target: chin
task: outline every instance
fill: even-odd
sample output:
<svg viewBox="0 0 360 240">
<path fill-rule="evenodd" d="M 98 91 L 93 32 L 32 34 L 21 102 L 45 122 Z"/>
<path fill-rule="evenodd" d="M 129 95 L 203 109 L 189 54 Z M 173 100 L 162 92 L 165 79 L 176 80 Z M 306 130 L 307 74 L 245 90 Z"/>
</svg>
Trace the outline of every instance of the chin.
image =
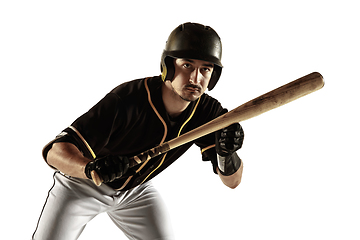
<svg viewBox="0 0 360 240">
<path fill-rule="evenodd" d="M 191 102 L 195 101 L 202 95 L 200 94 L 196 94 L 198 95 L 184 96 L 186 95 L 180 96 L 184 101 Z"/>
</svg>

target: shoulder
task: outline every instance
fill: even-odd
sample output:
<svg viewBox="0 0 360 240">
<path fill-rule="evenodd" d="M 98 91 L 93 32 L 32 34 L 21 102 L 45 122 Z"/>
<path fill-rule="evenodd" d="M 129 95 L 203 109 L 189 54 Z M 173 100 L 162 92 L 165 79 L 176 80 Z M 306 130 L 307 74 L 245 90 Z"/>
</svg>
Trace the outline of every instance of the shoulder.
<svg viewBox="0 0 360 240">
<path fill-rule="evenodd" d="M 200 107 L 206 111 L 219 112 L 223 112 L 224 110 L 224 109 L 221 104 L 218 100 L 205 93 L 201 96 L 200 102 L 199 103 Z"/>
<path fill-rule="evenodd" d="M 142 78 L 144 79 L 138 79 L 130 81 L 125 82 L 119 85 L 113 89 L 110 93 L 114 94 L 121 98 L 125 97 L 132 94 L 137 93 L 140 91 L 142 91 L 144 87 L 144 80 L 146 79 Z"/>
<path fill-rule="evenodd" d="M 126 82 L 121 84 L 114 88 L 111 92 L 112 93 L 116 94 L 117 96 L 121 98 L 125 98 L 130 96 L 135 95 L 139 98 L 139 94 L 147 92 L 146 91 L 146 87 L 145 85 L 151 86 L 161 84 L 161 80 L 159 76 L 155 77 L 151 77 L 138 79 Z"/>
</svg>

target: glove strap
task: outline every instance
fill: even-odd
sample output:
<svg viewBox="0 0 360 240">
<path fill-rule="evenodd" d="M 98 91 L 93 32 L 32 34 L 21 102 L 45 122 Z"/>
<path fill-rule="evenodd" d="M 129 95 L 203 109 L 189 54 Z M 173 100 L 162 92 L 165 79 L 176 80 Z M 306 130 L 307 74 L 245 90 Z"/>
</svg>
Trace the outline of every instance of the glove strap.
<svg viewBox="0 0 360 240">
<path fill-rule="evenodd" d="M 229 176 L 233 174 L 239 169 L 241 164 L 241 160 L 236 153 L 233 153 L 233 154 L 226 156 L 220 156 L 218 153 L 217 156 L 218 167 L 219 169 L 221 174 L 225 176 Z"/>
</svg>

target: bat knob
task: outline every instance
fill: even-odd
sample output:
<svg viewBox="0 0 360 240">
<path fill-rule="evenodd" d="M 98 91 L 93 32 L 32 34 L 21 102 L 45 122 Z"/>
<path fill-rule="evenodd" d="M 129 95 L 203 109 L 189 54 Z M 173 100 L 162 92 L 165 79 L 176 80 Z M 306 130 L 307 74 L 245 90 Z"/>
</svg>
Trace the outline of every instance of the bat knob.
<svg viewBox="0 0 360 240">
<path fill-rule="evenodd" d="M 92 172 L 91 170 L 91 176 L 94 183 L 98 186 L 100 186 L 102 184 L 102 180 L 98 174 L 93 170 Z"/>
</svg>

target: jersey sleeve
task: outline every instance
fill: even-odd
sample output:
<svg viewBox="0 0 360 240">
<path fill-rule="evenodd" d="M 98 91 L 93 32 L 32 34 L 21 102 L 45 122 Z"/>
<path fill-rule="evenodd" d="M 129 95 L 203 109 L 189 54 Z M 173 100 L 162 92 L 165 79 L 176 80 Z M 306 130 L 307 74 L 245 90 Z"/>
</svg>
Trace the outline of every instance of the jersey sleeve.
<svg viewBox="0 0 360 240">
<path fill-rule="evenodd" d="M 74 121 L 71 125 L 65 129 L 53 140 L 48 143 L 43 149 L 43 158 L 47 163 L 47 153 L 55 142 L 68 142 L 73 144 L 87 157 L 91 159 L 96 158 L 97 154 L 108 142 L 114 129 L 120 127 L 122 123 L 119 112 L 122 111 L 121 99 L 115 93 L 109 93 L 87 112 Z"/>
<path fill-rule="evenodd" d="M 121 103 L 119 96 L 113 93 L 109 93 L 98 103 L 87 112 L 81 116 L 72 123 L 70 127 L 74 130 L 75 134 L 72 135 L 79 140 L 81 140 L 88 149 L 85 150 L 90 150 L 96 155 L 100 152 L 103 147 L 108 143 L 110 138 L 113 131 L 121 126 L 122 120 L 119 113 L 123 111 L 123 107 Z"/>
</svg>

